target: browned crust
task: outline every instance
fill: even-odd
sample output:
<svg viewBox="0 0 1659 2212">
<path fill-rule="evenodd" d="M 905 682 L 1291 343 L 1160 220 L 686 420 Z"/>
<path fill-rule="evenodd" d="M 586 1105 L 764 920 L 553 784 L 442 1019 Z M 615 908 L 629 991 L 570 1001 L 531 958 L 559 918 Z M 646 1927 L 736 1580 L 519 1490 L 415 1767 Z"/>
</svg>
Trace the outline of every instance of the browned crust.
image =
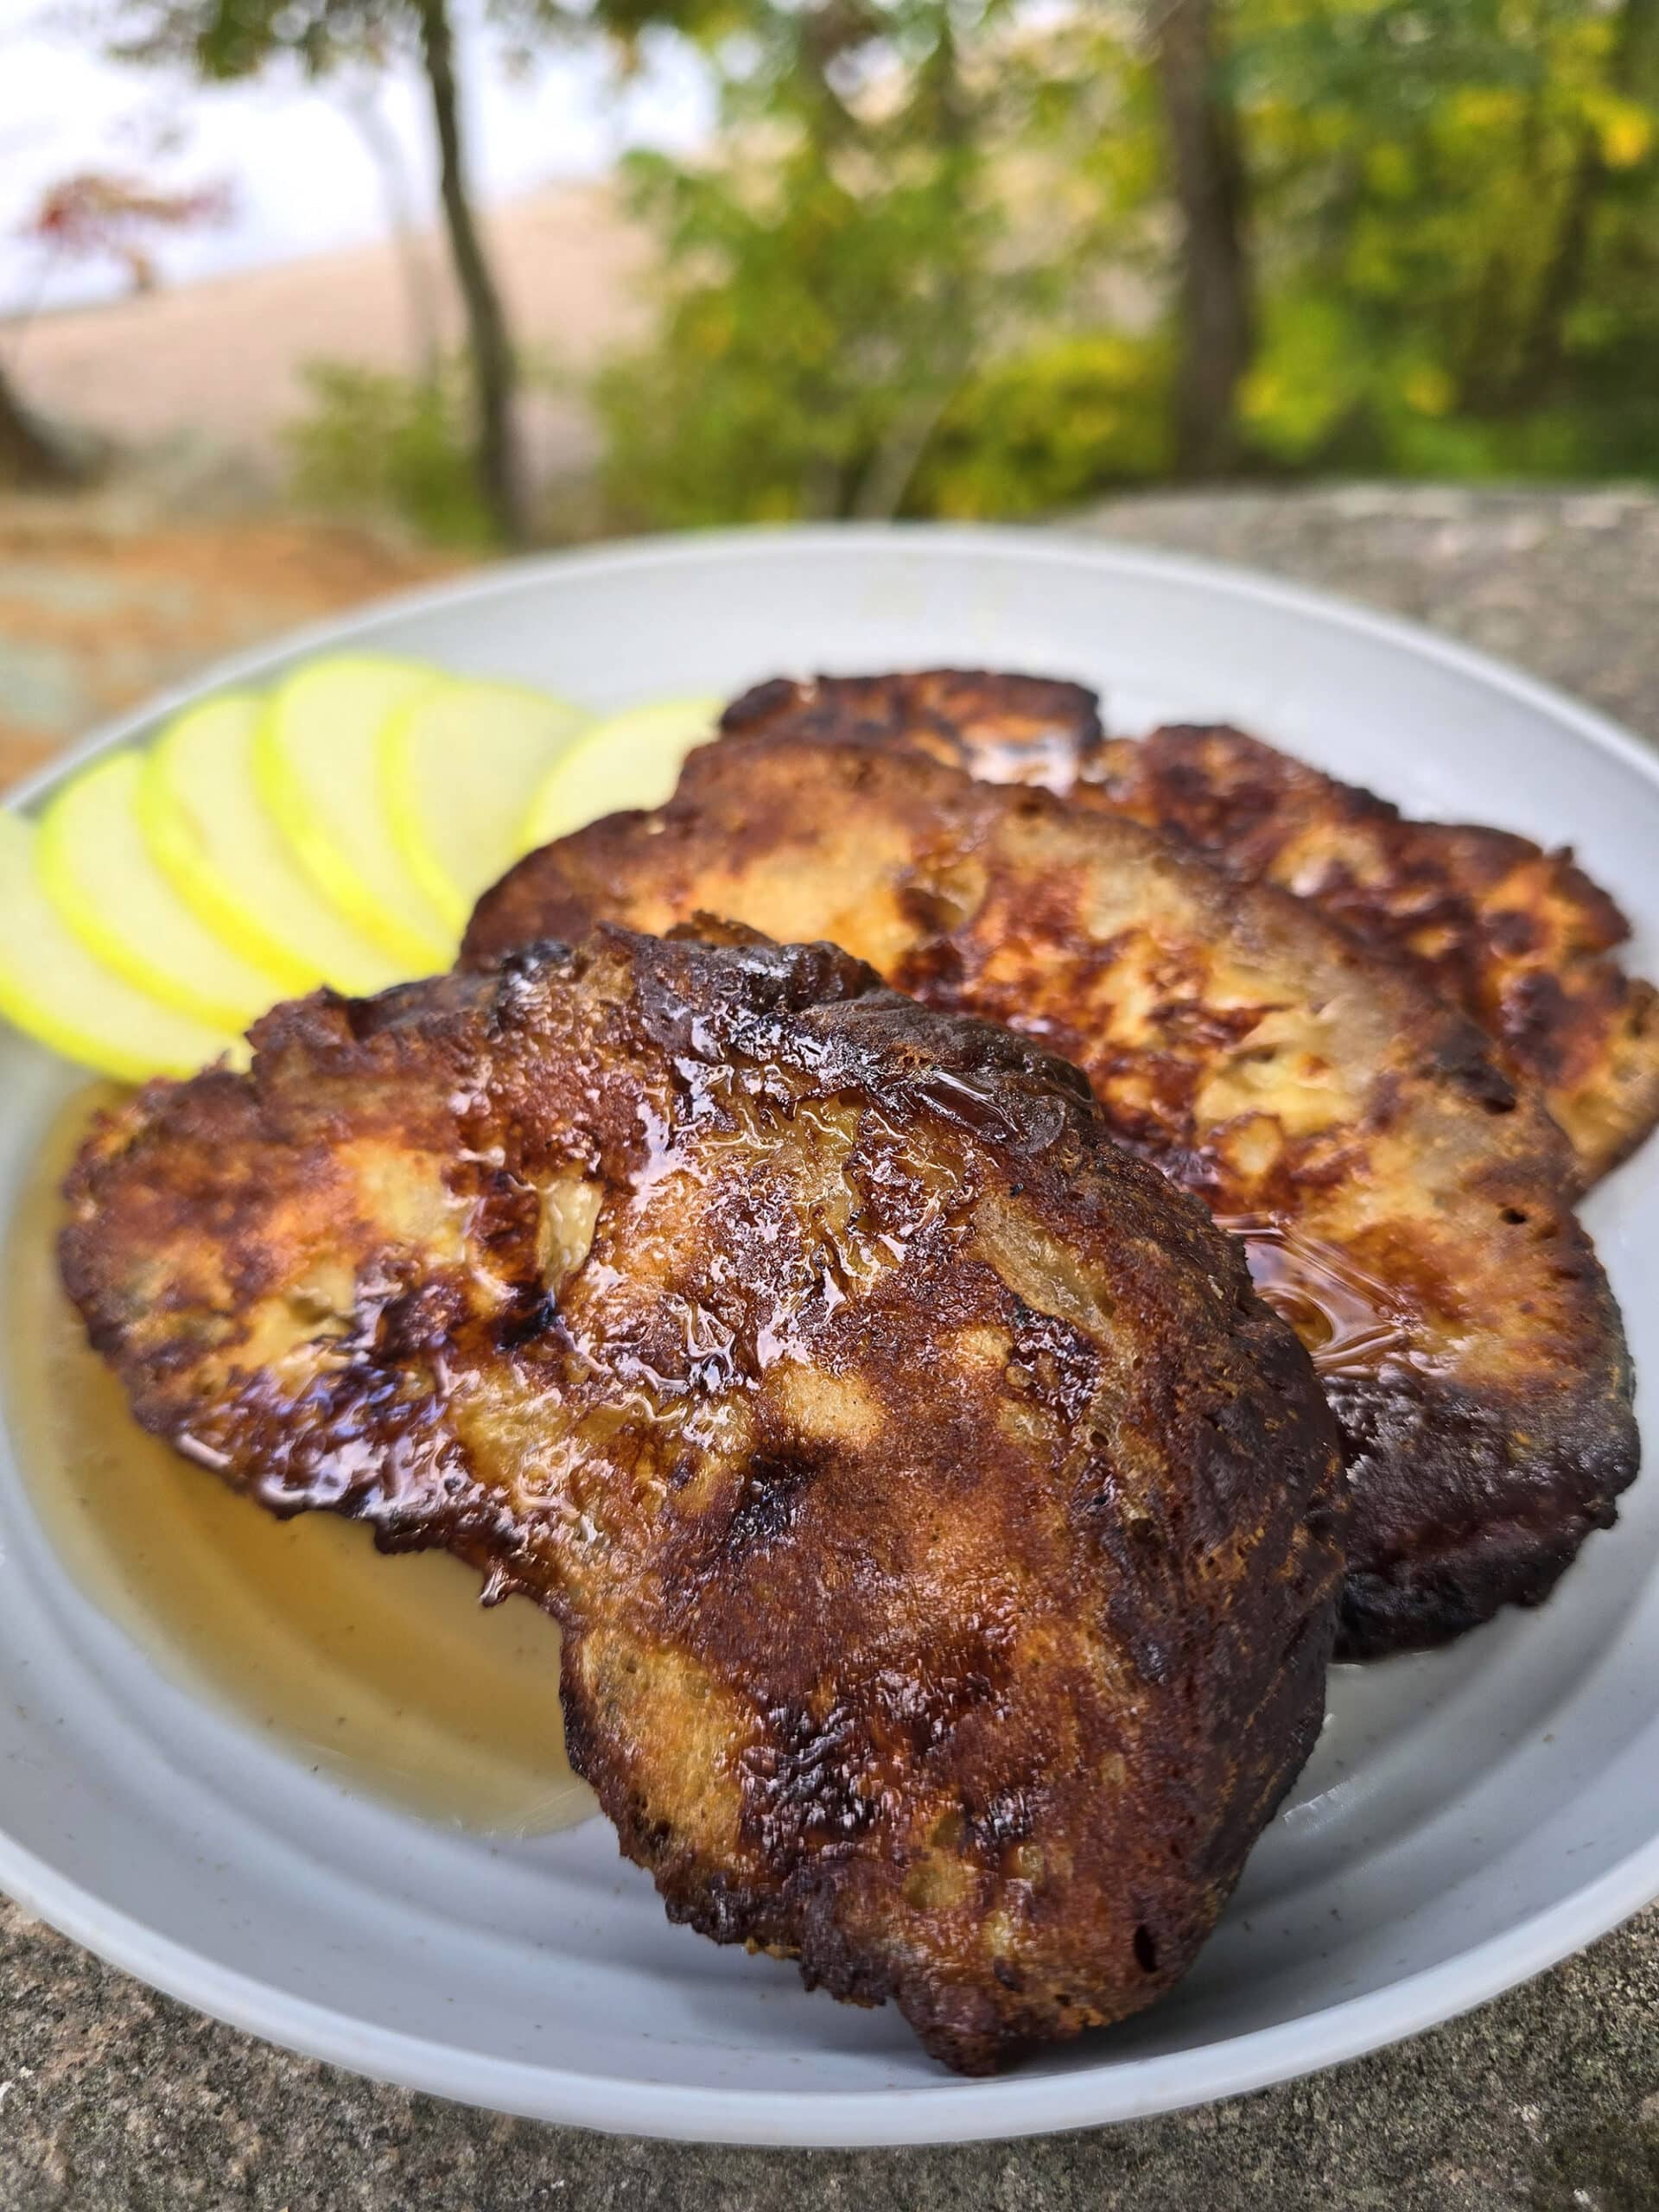
<svg viewBox="0 0 1659 2212">
<path fill-rule="evenodd" d="M 357 1004 L 320 995 L 259 1024 L 251 1071 L 153 1085 L 96 1128 L 69 1179 L 63 1276 L 145 1424 L 280 1513 L 321 1506 L 370 1521 L 385 1546 L 442 1545 L 549 1608 L 565 1628 L 563 1685 L 572 1757 L 677 1919 L 798 1958 L 805 1980 L 861 2003 L 895 2000 L 932 2054 L 964 2071 L 1141 2008 L 1185 1971 L 1318 1729 L 1340 1567 L 1339 1445 L 1306 1356 L 1199 1208 L 1111 1144 L 1077 1071 L 1004 1032 L 926 1012 L 834 948 L 672 944 L 602 929 L 572 954 L 556 947 Z"/>
<path fill-rule="evenodd" d="M 1659 1000 L 1649 982 L 1627 976 L 1614 954 L 1630 934 L 1624 913 L 1565 849 L 1548 851 L 1509 831 L 1404 818 L 1394 805 L 1226 726 L 1165 726 L 1142 740 L 1103 736 L 1093 695 L 1080 686 L 1022 676 L 931 670 L 893 676 L 773 682 L 757 687 L 728 711 L 726 730 L 917 749 L 989 782 L 1038 783 L 1087 807 L 1120 814 L 1187 840 L 1239 880 L 1271 882 L 1305 899 L 1376 950 L 1410 961 L 1487 1033 L 1512 1073 L 1542 1085 L 1550 1110 L 1572 1142 L 1586 1186 L 1627 1158 L 1659 1122 Z"/>
<path fill-rule="evenodd" d="M 1038 785 L 1064 792 L 1076 781 L 1081 764 L 1093 758 L 1103 737 L 1096 696 L 1084 686 L 1060 679 L 981 671 L 935 669 L 876 676 L 773 679 L 754 687 L 728 705 L 719 723 L 721 735 L 785 734 L 814 742 L 851 742 L 910 749 L 991 782 Z"/>
<path fill-rule="evenodd" d="M 675 799 L 652 817 L 616 816 L 525 860 L 480 902 L 467 938 L 466 957 L 610 916 L 658 929 L 699 911 L 722 912 L 780 936 L 831 935 L 928 1002 L 1011 1023 L 1076 1060 L 1088 1075 L 1115 1134 L 1251 1233 L 1254 1262 L 1319 1351 L 1345 1429 L 1357 1503 L 1340 1648 L 1353 1657 L 1446 1641 L 1508 1603 L 1537 1603 L 1635 1474 L 1638 1453 L 1623 1332 L 1604 1276 L 1572 1210 L 1572 1163 L 1534 1092 L 1517 1093 L 1486 1058 L 1479 1034 L 1395 961 L 1379 959 L 1302 902 L 1267 886 L 1241 887 L 1129 820 L 1082 813 L 1043 791 L 995 788 L 899 749 L 761 735 L 728 740 L 692 755 Z"/>
<path fill-rule="evenodd" d="M 1659 1123 L 1659 1001 L 1650 983 L 1627 976 L 1612 953 L 1630 935 L 1624 913 L 1564 849 L 1548 852 L 1527 838 L 1484 827 L 1412 820 L 1367 790 L 1343 783 L 1229 727 L 1166 727 L 1138 742 L 1113 739 L 1094 755 L 1077 797 L 1186 837 L 1240 880 L 1272 881 L 1304 896 L 1372 947 L 1413 959 L 1496 1040 L 1509 1067 L 1542 1085 L 1552 1113 L 1573 1144 L 1586 1185 L 1626 1158 Z"/>
</svg>

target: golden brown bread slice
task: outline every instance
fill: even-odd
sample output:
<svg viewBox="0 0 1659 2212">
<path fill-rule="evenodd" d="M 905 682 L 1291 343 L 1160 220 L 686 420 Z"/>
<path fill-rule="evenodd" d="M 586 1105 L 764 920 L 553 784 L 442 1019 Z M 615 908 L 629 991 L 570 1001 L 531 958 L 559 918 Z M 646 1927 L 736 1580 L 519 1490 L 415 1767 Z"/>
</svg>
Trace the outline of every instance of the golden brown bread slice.
<svg viewBox="0 0 1659 2212">
<path fill-rule="evenodd" d="M 673 801 L 653 815 L 616 815 L 524 860 L 477 907 L 462 957 L 485 960 L 539 936 L 578 933 L 600 916 L 663 930 L 700 912 L 727 915 L 782 938 L 831 938 L 931 1004 L 1004 1021 L 1074 1060 L 1088 1075 L 1114 1132 L 1245 1232 L 1258 1278 L 1292 1314 L 1314 1352 L 1346 1436 L 1355 1503 L 1340 1649 L 1357 1657 L 1444 1641 L 1511 1603 L 1541 1601 L 1637 1471 L 1630 1371 L 1616 1306 L 1572 1207 L 1573 1171 L 1564 1141 L 1531 1090 L 1518 1093 L 1486 1058 L 1479 1034 L 1397 962 L 1377 958 L 1303 902 L 1267 886 L 1237 886 L 1193 854 L 1123 818 L 1081 812 L 1043 791 L 994 786 L 901 749 L 762 735 L 732 737 L 691 754 Z"/>
<path fill-rule="evenodd" d="M 145 1425 L 280 1514 L 318 1506 L 366 1519 L 385 1547 L 447 1546 L 490 1576 L 490 1594 L 526 1591 L 561 1622 L 570 1756 L 678 1920 L 798 1959 L 804 1976 L 859 2003 L 894 1999 L 932 2054 L 964 2070 L 1140 2009 L 1185 1970 L 1318 1730 L 1340 1568 L 1340 1446 L 1306 1357 L 1201 1209 L 1111 1144 L 1076 1071 L 1002 1032 L 925 1011 L 834 948 L 670 944 L 601 929 L 587 942 L 351 1004 L 321 994 L 257 1025 L 252 1071 L 152 1085 L 97 1128 L 70 1179 L 64 1278 Z"/>
<path fill-rule="evenodd" d="M 1339 781 L 1229 727 L 1166 727 L 1138 742 L 1114 739 L 1096 751 L 1077 798 L 1186 837 L 1240 880 L 1275 882 L 1312 901 L 1369 944 L 1411 957 L 1496 1040 L 1505 1065 L 1542 1086 L 1550 1110 L 1573 1144 L 1585 1185 L 1610 1171 L 1649 1135 L 1659 1120 L 1659 999 L 1650 983 L 1627 976 L 1612 953 L 1630 934 L 1624 915 L 1563 849 L 1548 852 L 1524 837 L 1484 827 L 1410 820 L 1368 791 Z"/>
<path fill-rule="evenodd" d="M 1121 814 L 1190 841 L 1241 881 L 1269 881 L 1305 898 L 1376 950 L 1416 962 L 1439 990 L 1483 1027 L 1512 1073 L 1542 1084 L 1550 1110 L 1572 1141 L 1585 1185 L 1618 1165 L 1659 1124 L 1659 997 L 1649 982 L 1627 976 L 1613 953 L 1630 934 L 1624 915 L 1565 850 L 1546 851 L 1526 838 L 1484 827 L 1409 820 L 1391 804 L 1226 726 L 1166 726 L 1141 740 L 1103 737 L 1094 696 L 1081 686 L 1020 676 L 933 670 L 893 676 L 760 685 L 728 709 L 723 728 L 915 748 L 991 782 L 1038 783 L 1090 808 Z"/>
<path fill-rule="evenodd" d="M 916 751 L 990 782 L 1039 785 L 1060 792 L 1069 791 L 1104 739 L 1096 695 L 1082 685 L 1065 680 L 988 671 L 936 669 L 864 677 L 772 679 L 753 688 L 727 707 L 719 723 L 722 735 L 783 734 L 814 741 L 869 744 Z"/>
</svg>

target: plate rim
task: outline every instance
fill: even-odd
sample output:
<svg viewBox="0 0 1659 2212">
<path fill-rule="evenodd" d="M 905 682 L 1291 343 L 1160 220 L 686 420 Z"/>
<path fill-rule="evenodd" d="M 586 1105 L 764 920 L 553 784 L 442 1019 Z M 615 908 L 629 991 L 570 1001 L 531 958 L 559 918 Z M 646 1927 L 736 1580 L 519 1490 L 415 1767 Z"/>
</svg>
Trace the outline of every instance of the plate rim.
<svg viewBox="0 0 1659 2212">
<path fill-rule="evenodd" d="M 1495 1998 L 1580 1949 L 1659 1896 L 1659 1833 L 1586 1885 L 1494 1937 L 1385 1986 L 1213 2044 L 1037 2077 L 1016 2072 L 973 2083 L 946 2080 L 882 2090 L 810 2091 L 684 2087 L 485 2056 L 435 2038 L 410 2036 L 282 1993 L 147 1927 L 25 1850 L 0 1828 L 0 1887 L 23 1909 L 124 1972 L 248 2034 L 385 2082 L 545 2121 L 666 2139 L 814 2147 L 883 2147 L 976 2141 L 1120 2122 L 1234 2096 L 1314 2073 L 1422 2032 Z M 350 645 L 385 621 L 533 590 L 560 577 L 699 564 L 766 543 L 786 558 L 870 543 L 966 560 L 986 553 L 1102 575 L 1160 579 L 1287 612 L 1434 662 L 1534 709 L 1635 772 L 1659 797 L 1659 753 L 1606 715 L 1503 661 L 1410 620 L 1322 590 L 1233 564 L 1099 538 L 1077 528 L 961 524 L 771 525 L 651 537 L 523 558 L 383 597 L 222 659 L 59 751 L 6 795 L 8 807 L 29 809 L 78 767 L 205 696 L 262 677 L 301 656 Z"/>
<path fill-rule="evenodd" d="M 150 1987 L 257 2039 L 385 2084 L 518 2117 L 628 2136 L 692 2143 L 805 2148 L 884 2149 L 988 2141 L 1120 2124 L 1215 2102 L 1313 2075 L 1444 2024 L 1542 1973 L 1618 1926 L 1651 1900 L 1659 1884 L 1659 1837 L 1567 1898 L 1483 1944 L 1378 1990 L 1214 2045 L 1044 2076 L 1007 2075 L 888 2089 L 822 2092 L 687 2087 L 482 2056 L 462 2047 L 365 2024 L 334 2009 L 281 1994 L 103 1904 L 0 1834 L 0 1887 L 28 1913 Z"/>
<path fill-rule="evenodd" d="M 30 808 L 71 771 L 216 692 L 257 679 L 297 658 L 358 638 L 388 618 L 412 616 L 529 589 L 557 575 L 687 565 L 764 542 L 818 553 L 859 543 L 920 545 L 959 559 L 989 550 L 1052 565 L 1161 577 L 1305 615 L 1438 662 L 1567 723 L 1659 789 L 1659 753 L 1611 717 L 1514 664 L 1417 622 L 1335 593 L 1232 563 L 1103 538 L 1074 526 L 849 522 L 832 524 L 766 524 L 632 537 L 591 548 L 532 554 L 486 563 L 481 569 L 379 596 L 343 613 L 307 623 L 242 652 L 223 657 L 126 713 L 105 720 L 12 785 L 1 803 L 16 810 Z"/>
</svg>

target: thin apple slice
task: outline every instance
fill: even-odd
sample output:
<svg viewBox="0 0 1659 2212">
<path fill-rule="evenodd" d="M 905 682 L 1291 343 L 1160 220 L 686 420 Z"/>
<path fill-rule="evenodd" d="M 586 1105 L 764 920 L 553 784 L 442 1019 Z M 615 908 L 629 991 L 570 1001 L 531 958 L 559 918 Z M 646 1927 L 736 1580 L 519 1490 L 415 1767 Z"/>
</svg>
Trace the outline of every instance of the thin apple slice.
<svg viewBox="0 0 1659 2212">
<path fill-rule="evenodd" d="M 264 704 L 255 694 L 227 694 L 187 710 L 168 725 L 147 753 L 137 802 L 141 827 L 156 861 L 187 905 L 232 948 L 280 977 L 286 992 L 302 993 L 325 982 L 350 995 L 369 995 L 405 977 L 410 969 L 347 920 L 316 891 L 258 796 L 254 772 L 254 741 Z"/>
<path fill-rule="evenodd" d="M 255 771 L 260 795 L 317 891 L 412 975 L 443 969 L 454 957 L 457 933 L 413 880 L 397 849 L 385 807 L 380 760 L 381 731 L 388 719 L 442 679 L 432 668 L 383 656 L 335 656 L 309 664 L 285 680 L 270 696 L 254 741 Z"/>
<path fill-rule="evenodd" d="M 233 1037 L 155 1000 L 105 966 L 66 924 L 41 887 L 37 866 L 38 832 L 34 823 L 10 810 L 0 809 L 0 1014 L 50 1050 L 123 1082 L 139 1082 L 156 1074 L 187 1076 L 238 1044 Z"/>
<path fill-rule="evenodd" d="M 238 1032 L 283 995 L 283 978 L 232 950 L 180 897 L 151 855 L 138 823 L 137 795 L 143 772 L 142 755 L 129 749 L 99 759 L 58 789 L 41 819 L 36 859 L 41 885 L 63 920 L 100 962 L 140 990 L 213 1028 Z"/>
<path fill-rule="evenodd" d="M 624 711 L 592 723 L 559 759 L 536 794 L 526 814 L 519 842 L 521 853 L 550 842 L 610 812 L 659 806 L 671 795 L 687 753 L 714 737 L 721 702 L 715 697 L 690 697 L 659 702 Z"/>
<path fill-rule="evenodd" d="M 414 880 L 454 933 L 463 931 L 476 899 L 521 854 L 518 833 L 528 805 L 555 760 L 588 721 L 579 708 L 515 683 L 456 679 L 420 693 L 386 722 L 382 732 L 382 765 L 386 804 L 397 850 Z"/>
</svg>

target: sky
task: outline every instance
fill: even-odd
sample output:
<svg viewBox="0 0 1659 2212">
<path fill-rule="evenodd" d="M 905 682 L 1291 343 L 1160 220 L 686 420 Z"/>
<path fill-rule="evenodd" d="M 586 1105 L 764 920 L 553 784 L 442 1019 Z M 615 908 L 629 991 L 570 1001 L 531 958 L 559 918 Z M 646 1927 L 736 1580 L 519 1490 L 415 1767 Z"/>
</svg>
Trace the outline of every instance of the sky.
<svg viewBox="0 0 1659 2212">
<path fill-rule="evenodd" d="M 289 73 L 255 84 L 207 89 L 165 73 L 116 65 L 41 9 L 41 0 L 0 0 L 0 318 L 119 296 L 129 281 L 115 263 L 60 263 L 20 233 L 46 188 L 84 170 L 116 171 L 172 188 L 227 185 L 232 212 L 224 226 L 145 238 L 166 283 L 183 283 L 257 263 L 285 258 L 383 236 L 388 226 L 386 181 L 341 86 L 310 88 Z M 458 9 L 458 39 L 474 184 L 484 200 L 508 198 L 548 181 L 601 175 L 631 144 L 690 148 L 709 127 L 706 88 L 690 60 L 659 53 L 626 89 L 618 88 L 601 54 L 566 51 L 548 56 L 524 77 L 509 72 L 499 40 Z M 435 168 L 422 82 L 411 68 L 385 73 L 370 92 L 398 150 L 410 194 L 424 213 L 435 204 Z"/>
</svg>

